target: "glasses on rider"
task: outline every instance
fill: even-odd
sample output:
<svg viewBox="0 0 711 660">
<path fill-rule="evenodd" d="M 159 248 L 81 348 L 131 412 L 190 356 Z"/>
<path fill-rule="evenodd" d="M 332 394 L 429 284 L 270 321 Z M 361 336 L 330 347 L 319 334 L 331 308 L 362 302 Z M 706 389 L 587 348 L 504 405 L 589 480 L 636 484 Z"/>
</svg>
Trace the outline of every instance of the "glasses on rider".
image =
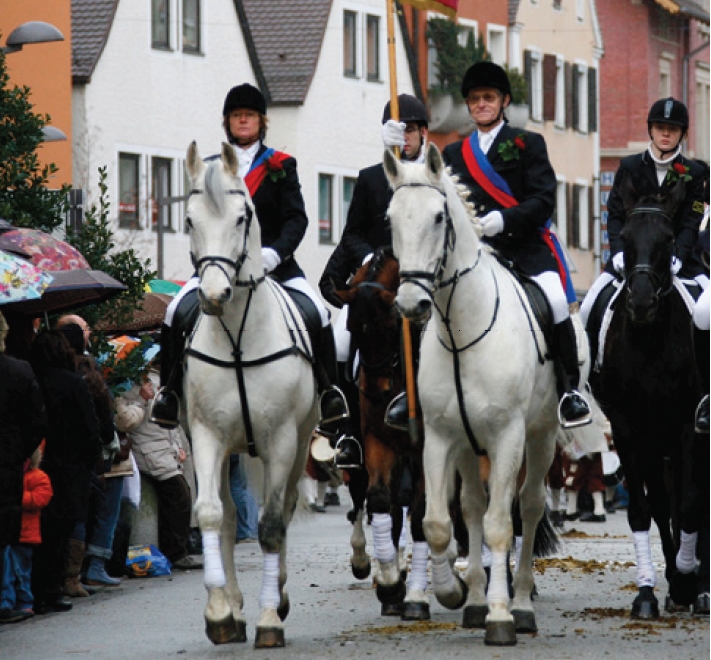
<svg viewBox="0 0 711 660">
<path fill-rule="evenodd" d="M 471 104 L 477 104 L 483 101 L 488 104 L 494 104 L 501 97 L 500 93 L 494 90 L 488 90 L 484 91 L 470 91 L 467 97 L 467 102 Z"/>
</svg>

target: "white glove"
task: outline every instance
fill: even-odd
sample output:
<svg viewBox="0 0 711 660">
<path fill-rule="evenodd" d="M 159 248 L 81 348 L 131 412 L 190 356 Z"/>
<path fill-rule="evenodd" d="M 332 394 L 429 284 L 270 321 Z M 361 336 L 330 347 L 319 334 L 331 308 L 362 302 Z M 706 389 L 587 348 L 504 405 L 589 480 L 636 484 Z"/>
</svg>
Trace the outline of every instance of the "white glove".
<svg viewBox="0 0 711 660">
<path fill-rule="evenodd" d="M 491 237 L 502 232 L 504 228 L 504 222 L 503 217 L 500 211 L 492 211 L 479 219 L 482 235 Z"/>
<path fill-rule="evenodd" d="M 267 247 L 262 247 L 261 252 L 264 270 L 265 273 L 270 273 L 281 263 L 281 259 L 278 253 L 274 249 Z"/>
<path fill-rule="evenodd" d="M 677 257 L 673 256 L 671 262 L 671 271 L 673 275 L 677 275 L 680 270 L 682 266 L 682 263 Z"/>
<path fill-rule="evenodd" d="M 616 272 L 622 274 L 624 271 L 625 266 L 624 263 L 624 255 L 622 251 L 620 251 L 613 256 L 612 261 L 613 267 Z"/>
<path fill-rule="evenodd" d="M 381 129 L 383 142 L 386 147 L 405 147 L 405 134 L 406 124 L 403 122 L 398 122 L 390 118 L 385 124 L 383 124 Z"/>
<path fill-rule="evenodd" d="M 364 258 L 361 265 L 363 265 L 370 261 L 373 258 L 374 254 L 372 252 L 367 255 Z"/>
</svg>

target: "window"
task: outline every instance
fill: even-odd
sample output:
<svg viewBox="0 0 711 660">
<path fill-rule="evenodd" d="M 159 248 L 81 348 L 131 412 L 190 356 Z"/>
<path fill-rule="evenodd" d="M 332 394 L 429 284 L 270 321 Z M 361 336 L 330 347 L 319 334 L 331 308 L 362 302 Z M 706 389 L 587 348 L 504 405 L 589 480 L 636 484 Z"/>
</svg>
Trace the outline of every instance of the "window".
<svg viewBox="0 0 711 660">
<path fill-rule="evenodd" d="M 182 46 L 184 52 L 199 53 L 201 49 L 200 28 L 200 0 L 183 0 L 183 41 Z"/>
<path fill-rule="evenodd" d="M 571 233 L 568 237 L 571 246 L 584 250 L 589 249 L 590 243 L 590 198 L 588 186 L 585 183 L 579 182 L 572 186 L 572 214 L 569 226 Z"/>
<path fill-rule="evenodd" d="M 370 81 L 376 81 L 380 80 L 380 40 L 379 36 L 380 20 L 378 16 L 367 15 L 367 37 L 366 59 L 367 79 Z"/>
<path fill-rule="evenodd" d="M 154 230 L 158 228 L 158 222 L 164 231 L 172 231 L 171 212 L 171 170 L 172 160 L 159 157 L 153 157 L 151 161 L 152 171 L 152 208 L 151 225 Z"/>
<path fill-rule="evenodd" d="M 589 128 L 588 111 L 588 73 L 586 64 L 575 64 L 574 67 L 574 128 L 581 133 L 587 133 Z"/>
<path fill-rule="evenodd" d="M 490 24 L 487 27 L 487 38 L 488 50 L 492 61 L 503 66 L 506 62 L 506 29 L 501 26 L 497 26 Z"/>
<path fill-rule="evenodd" d="M 528 50 L 524 53 L 525 63 L 525 73 L 529 94 L 529 99 L 531 119 L 539 122 L 543 120 L 543 75 L 542 56 L 540 52 Z"/>
<path fill-rule="evenodd" d="M 126 229 L 139 229 L 139 182 L 140 160 L 138 154 L 119 153 L 119 227 Z"/>
<path fill-rule="evenodd" d="M 586 0 L 576 0 L 576 18 L 578 22 L 584 21 L 585 17 L 585 4 Z"/>
<path fill-rule="evenodd" d="M 674 57 L 669 53 L 667 57 L 663 54 L 659 61 L 659 98 L 665 98 L 671 96 L 671 61 Z"/>
<path fill-rule="evenodd" d="M 343 70 L 344 76 L 353 77 L 357 76 L 357 41 L 356 32 L 357 14 L 352 11 L 344 11 L 344 23 L 343 27 L 344 39 Z"/>
<path fill-rule="evenodd" d="M 709 131 L 709 116 L 711 116 L 710 97 L 710 76 L 707 63 L 705 69 L 701 66 L 697 66 L 695 75 L 696 81 L 696 88 L 695 101 L 696 105 L 695 120 L 695 147 L 696 157 L 704 159 L 708 163 L 710 159 L 709 150 L 709 144 L 711 139 Z"/>
<path fill-rule="evenodd" d="M 565 128 L 565 96 L 566 92 L 565 85 L 565 71 L 564 62 L 562 57 L 556 57 L 556 72 L 555 70 L 556 82 L 555 111 L 555 117 L 554 122 L 556 127 Z"/>
<path fill-rule="evenodd" d="M 152 0 L 152 47 L 158 49 L 170 49 L 170 0 Z"/>
<path fill-rule="evenodd" d="M 332 245 L 338 242 L 345 225 L 356 181 L 355 177 L 320 172 L 318 184 L 319 196 L 318 208 L 319 218 L 319 244 L 326 245 Z M 338 206 L 335 205 L 338 199 Z"/>
<path fill-rule="evenodd" d="M 556 207 L 552 219 L 553 222 L 556 226 L 556 232 L 562 245 L 567 245 L 568 241 L 568 220 L 567 216 L 568 212 L 567 207 L 566 182 L 558 179 L 556 191 Z"/>
</svg>

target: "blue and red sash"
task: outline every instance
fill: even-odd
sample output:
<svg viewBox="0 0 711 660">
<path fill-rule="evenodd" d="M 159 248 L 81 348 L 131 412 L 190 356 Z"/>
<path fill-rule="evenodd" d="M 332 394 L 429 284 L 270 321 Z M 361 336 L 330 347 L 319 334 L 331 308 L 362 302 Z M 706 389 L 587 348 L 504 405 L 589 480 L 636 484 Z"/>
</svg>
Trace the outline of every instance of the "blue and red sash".
<svg viewBox="0 0 711 660">
<path fill-rule="evenodd" d="M 259 157 L 254 160 L 247 175 L 243 178 L 250 194 L 253 197 L 270 171 L 283 171 L 283 161 L 290 157 L 288 154 L 276 151 L 272 148 L 267 148 Z"/>
<path fill-rule="evenodd" d="M 462 144 L 462 153 L 467 169 L 473 178 L 487 194 L 504 208 L 510 208 L 518 205 L 519 203 L 512 194 L 507 182 L 495 171 L 490 162 L 479 146 L 478 131 L 474 131 Z M 577 298 L 561 245 L 557 236 L 550 228 L 552 219 L 548 219 L 545 226 L 539 229 L 541 237 L 556 259 L 559 275 L 569 303 L 576 302 Z"/>
</svg>

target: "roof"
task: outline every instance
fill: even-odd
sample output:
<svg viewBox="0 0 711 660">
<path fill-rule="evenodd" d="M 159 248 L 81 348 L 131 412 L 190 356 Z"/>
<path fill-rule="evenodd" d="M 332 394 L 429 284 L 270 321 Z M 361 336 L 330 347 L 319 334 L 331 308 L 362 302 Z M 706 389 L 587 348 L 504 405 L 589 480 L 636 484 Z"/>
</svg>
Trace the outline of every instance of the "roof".
<svg viewBox="0 0 711 660">
<path fill-rule="evenodd" d="M 710 18 L 709 11 L 692 0 L 655 0 L 656 3 L 672 14 L 680 14 L 689 18 L 697 20 L 709 26 Z"/>
<path fill-rule="evenodd" d="M 89 82 L 101 54 L 106 44 L 119 0 L 71 0 L 71 7 L 72 73 L 73 84 L 85 84 Z"/>
<path fill-rule="evenodd" d="M 333 0 L 300 0 L 296 11 L 293 0 L 234 0 L 238 16 L 257 83 L 271 105 L 303 105 L 315 72 Z"/>
</svg>

